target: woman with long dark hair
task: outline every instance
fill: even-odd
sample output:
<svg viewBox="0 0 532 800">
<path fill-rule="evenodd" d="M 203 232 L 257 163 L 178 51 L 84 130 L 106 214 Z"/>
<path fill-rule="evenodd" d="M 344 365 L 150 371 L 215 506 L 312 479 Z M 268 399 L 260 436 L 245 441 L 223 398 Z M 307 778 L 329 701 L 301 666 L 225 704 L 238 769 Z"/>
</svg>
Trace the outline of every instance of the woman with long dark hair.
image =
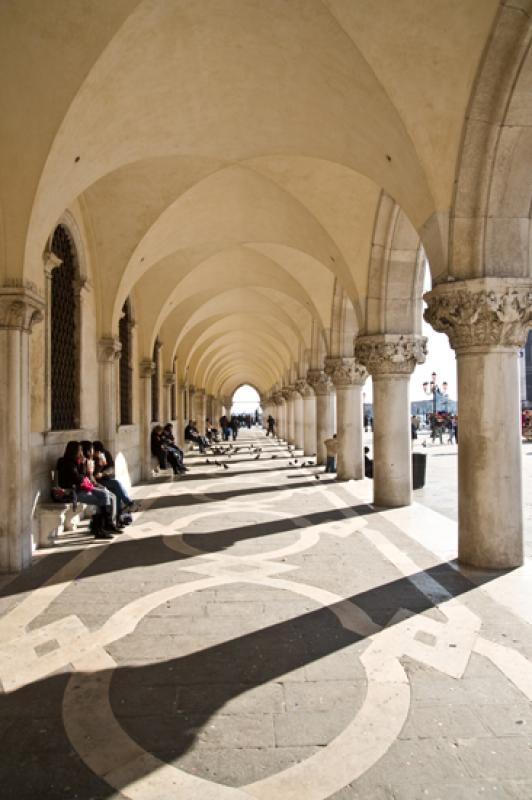
<svg viewBox="0 0 532 800">
<path fill-rule="evenodd" d="M 57 461 L 57 471 L 58 485 L 65 490 L 74 490 L 78 500 L 89 505 L 95 505 L 99 510 L 93 517 L 91 524 L 91 529 L 96 538 L 108 539 L 112 538 L 112 533 L 121 532 L 121 528 L 116 526 L 116 504 L 113 504 L 113 496 L 106 489 L 96 487 L 89 477 L 91 459 L 84 456 L 81 443 L 74 441 L 69 441 L 65 449 L 64 455 Z"/>
</svg>

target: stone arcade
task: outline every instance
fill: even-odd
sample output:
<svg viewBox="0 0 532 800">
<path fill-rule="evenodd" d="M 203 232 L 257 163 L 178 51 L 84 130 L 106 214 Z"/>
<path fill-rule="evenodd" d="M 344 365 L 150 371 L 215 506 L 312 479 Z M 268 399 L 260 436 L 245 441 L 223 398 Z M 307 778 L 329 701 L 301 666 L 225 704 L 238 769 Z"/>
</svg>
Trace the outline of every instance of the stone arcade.
<svg viewBox="0 0 532 800">
<path fill-rule="evenodd" d="M 150 434 L 154 423 L 172 421 L 180 444 L 189 417 L 204 431 L 205 421 L 230 412 L 232 394 L 245 383 L 259 391 L 265 418 L 272 413 L 280 438 L 323 465 L 325 438 L 338 433 L 338 479 L 347 495 L 328 498 L 335 513 L 364 479 L 362 393 L 368 375 L 373 379 L 375 437 L 372 512 L 413 514 L 409 406 L 409 375 L 427 356 L 421 316 L 447 337 L 457 356 L 460 441 L 458 456 L 458 545 L 453 554 L 464 569 L 503 570 L 524 564 L 519 377 L 519 354 L 532 323 L 532 263 L 530 255 L 532 192 L 532 0 L 287 0 L 3 0 L 0 7 L 0 454 L 0 573 L 29 574 L 39 540 L 40 511 L 50 492 L 50 473 L 69 439 L 102 439 L 117 456 L 117 470 L 134 485 L 152 476 Z M 389 691 L 403 721 L 406 714 L 399 657 L 404 643 L 389 629 L 391 683 L 385 691 L 371 645 L 364 668 L 384 694 Z M 482 653 L 511 673 L 510 660 L 483 640 L 470 644 L 479 620 L 455 609 L 464 649 Z M 131 630 L 119 619 L 109 639 L 80 631 L 97 648 L 79 662 L 88 673 L 115 664 L 103 646 Z M 314 602 L 339 604 L 349 630 L 369 636 L 386 625 L 343 611 L 344 594 L 308 589 Z M 249 567 L 258 584 L 296 592 L 296 583 L 277 576 L 286 568 L 265 558 Z M 436 653 L 424 652 L 399 608 L 393 623 L 408 631 L 406 649 L 427 664 L 441 664 Z M 203 566 L 202 587 L 229 580 L 231 555 Z M 264 788 L 250 784 L 242 797 L 296 798 L 282 783 Z M 382 530 L 371 545 L 410 575 L 398 550 L 385 545 Z M 34 618 L 23 607 L 8 635 L 17 637 Z M 6 690 L 9 658 L 0 652 L 0 677 Z M 435 621 L 423 618 L 424 636 L 440 636 Z M 60 634 L 65 653 L 54 669 L 75 661 Z M 433 287 L 423 298 L 423 278 L 428 264 Z M 108 783 L 122 789 L 129 781 L 114 772 Z M 444 664 L 449 676 L 463 675 L 464 666 Z M 84 754 L 96 773 L 101 753 Z M 183 558 L 193 549 L 183 541 L 174 546 Z M 333 782 L 304 800 L 341 788 Z M 152 520 L 145 536 L 160 534 L 161 526 Z M 49 673 L 27 666 L 32 681 Z M 275 515 L 266 500 L 256 508 Z M 72 739 L 83 738 L 72 722 Z M 73 703 L 72 685 L 64 704 Z"/>
<path fill-rule="evenodd" d="M 529 183 L 528 5 L 491 1 L 437 4 L 428 15 L 405 3 L 364 4 L 343 2 L 186 4 L 165 2 L 55 3 L 53 30 L 39 6 L 27 1 L 2 4 L 4 114 L 1 129 L 2 248 L 0 253 L 2 390 L 0 512 L 0 569 L 21 570 L 31 562 L 34 500 L 47 492 L 48 472 L 68 437 L 97 434 L 122 453 L 133 481 L 150 473 L 149 432 L 152 420 L 175 419 L 181 436 L 185 416 L 217 416 L 243 381 L 254 384 L 288 440 L 324 458 L 322 439 L 333 432 L 336 405 L 341 479 L 362 477 L 360 391 L 367 370 L 375 381 L 376 462 L 375 502 L 381 506 L 410 503 L 407 377 L 424 356 L 420 330 L 422 273 L 427 258 L 435 289 L 427 296 L 427 320 L 447 334 L 459 360 L 459 400 L 463 434 L 460 451 L 460 559 L 479 566 L 503 567 L 522 563 L 522 535 L 516 359 L 530 323 Z M 53 246 L 58 231 L 71 250 L 71 287 L 66 302 L 54 301 L 55 274 L 65 266 Z M 68 384 L 74 392 L 69 423 L 55 425 L 53 412 Z M 119 327 L 126 303 L 130 311 L 127 348 L 129 383 L 122 365 Z M 70 354 L 53 355 L 69 332 L 73 342 Z M 57 319 L 71 297 L 71 326 Z M 119 414 L 127 391 L 131 415 Z M 322 61 L 315 53 L 336 54 Z"/>
</svg>

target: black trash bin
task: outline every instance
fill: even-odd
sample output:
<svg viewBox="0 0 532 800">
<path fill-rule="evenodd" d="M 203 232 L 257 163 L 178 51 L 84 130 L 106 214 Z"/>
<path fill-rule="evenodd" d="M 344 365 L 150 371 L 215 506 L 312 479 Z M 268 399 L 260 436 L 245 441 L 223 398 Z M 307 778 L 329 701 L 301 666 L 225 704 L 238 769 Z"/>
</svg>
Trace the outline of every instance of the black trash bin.
<svg viewBox="0 0 532 800">
<path fill-rule="evenodd" d="M 413 490 L 423 488 L 425 484 L 427 455 L 424 453 L 412 453 Z"/>
</svg>

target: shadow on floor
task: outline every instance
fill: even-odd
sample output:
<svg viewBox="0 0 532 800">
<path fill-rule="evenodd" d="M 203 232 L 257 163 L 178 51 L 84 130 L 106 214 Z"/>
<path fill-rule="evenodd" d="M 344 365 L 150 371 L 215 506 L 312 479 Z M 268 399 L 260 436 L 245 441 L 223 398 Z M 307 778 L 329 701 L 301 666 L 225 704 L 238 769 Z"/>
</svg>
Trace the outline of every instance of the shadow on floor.
<svg viewBox="0 0 532 800">
<path fill-rule="evenodd" d="M 110 692 L 111 707 L 122 728 L 141 747 L 167 763 L 186 753 L 209 723 L 212 716 L 234 698 L 264 684 L 280 680 L 285 674 L 318 662 L 325 657 L 338 653 L 365 637 L 343 628 L 334 612 L 340 610 L 335 605 L 315 610 L 211 646 L 189 655 L 143 665 L 118 667 L 113 671 Z M 70 675 L 54 675 L 6 695 L 0 695 L 0 726 L 4 729 L 0 754 L 0 776 L 3 800 L 53 800 L 67 796 L 81 800 L 104 800 L 116 792 L 83 763 L 67 738 L 62 722 L 62 698 Z M 431 576 L 455 598 L 469 591 L 477 585 L 456 571 L 451 564 L 443 563 L 426 572 L 391 582 L 347 599 L 362 609 L 380 626 L 389 625 L 400 608 L 419 614 L 433 607 L 429 599 L 415 588 L 412 581 Z M 77 672 L 75 678 L 80 699 L 94 682 L 95 673 Z M 104 726 L 101 731 L 101 748 L 108 755 L 113 752 L 113 742 Z M 144 762 L 137 761 L 136 780 L 150 773 Z M 96 673 L 102 681 L 109 675 L 108 669 Z M 496 579 L 497 573 L 481 577 L 483 582 Z M 108 764 L 117 767 L 121 765 L 107 758 Z M 359 663 L 353 654 L 353 668 Z M 94 714 L 100 713 L 96 704 Z"/>
<path fill-rule="evenodd" d="M 376 509 L 366 504 L 312 513 L 306 516 L 288 517 L 278 520 L 191 536 L 189 542 L 208 552 L 220 552 L 230 548 L 239 541 L 248 540 L 286 531 L 296 531 L 307 527 L 324 523 L 345 520 L 346 515 L 354 517 L 364 514 L 376 513 Z M 76 580 L 98 575 L 183 560 L 190 557 L 176 552 L 167 546 L 159 535 L 141 539 L 116 539 L 111 547 L 99 545 L 102 553 L 77 576 Z M 0 599 L 39 589 L 46 581 L 49 585 L 66 580 L 65 574 L 56 574 L 80 553 L 86 552 L 86 548 L 68 552 L 60 551 L 44 556 L 30 569 L 20 574 L 0 591 Z M 174 508 L 176 497 L 171 496 L 167 498 L 159 498 L 160 502 L 156 509 Z M 147 510 L 138 524 L 141 530 L 144 523 L 149 526 L 150 518 Z M 95 540 L 87 539 L 87 547 L 91 546 Z M 166 541 L 171 540 L 172 536 L 165 536 Z"/>
</svg>

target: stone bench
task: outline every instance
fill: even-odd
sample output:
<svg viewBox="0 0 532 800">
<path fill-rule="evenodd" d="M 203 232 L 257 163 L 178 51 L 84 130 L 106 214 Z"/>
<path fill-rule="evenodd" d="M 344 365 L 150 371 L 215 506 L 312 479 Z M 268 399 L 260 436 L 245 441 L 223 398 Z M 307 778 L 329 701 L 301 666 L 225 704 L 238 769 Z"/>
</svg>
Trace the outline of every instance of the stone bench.
<svg viewBox="0 0 532 800">
<path fill-rule="evenodd" d="M 41 503 L 37 505 L 35 514 L 37 519 L 37 547 L 50 547 L 58 537 L 65 531 L 76 531 L 79 524 L 86 514 L 90 507 L 83 503 L 78 502 L 75 510 L 72 503 L 66 503 L 53 502 L 49 503 Z"/>
</svg>

